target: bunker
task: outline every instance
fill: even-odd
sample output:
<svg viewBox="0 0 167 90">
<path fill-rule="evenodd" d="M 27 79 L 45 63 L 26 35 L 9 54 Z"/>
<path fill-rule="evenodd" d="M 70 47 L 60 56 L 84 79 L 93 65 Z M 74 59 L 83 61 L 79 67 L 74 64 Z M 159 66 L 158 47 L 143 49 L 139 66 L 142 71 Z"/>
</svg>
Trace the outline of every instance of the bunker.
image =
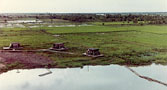
<svg viewBox="0 0 167 90">
<path fill-rule="evenodd" d="M 4 50 L 8 50 L 17 49 L 22 49 L 23 47 L 22 48 L 20 43 L 12 43 L 8 46 L 10 47 L 3 47 Z"/>
<path fill-rule="evenodd" d="M 104 56 L 104 55 L 100 53 L 99 49 L 95 48 L 90 48 L 85 52 L 87 53 L 83 53 L 83 55 L 93 57 L 100 57 Z"/>
<path fill-rule="evenodd" d="M 52 47 L 51 46 L 50 50 L 61 51 L 65 51 L 69 49 L 65 47 L 64 44 L 65 43 L 54 43 Z"/>
</svg>

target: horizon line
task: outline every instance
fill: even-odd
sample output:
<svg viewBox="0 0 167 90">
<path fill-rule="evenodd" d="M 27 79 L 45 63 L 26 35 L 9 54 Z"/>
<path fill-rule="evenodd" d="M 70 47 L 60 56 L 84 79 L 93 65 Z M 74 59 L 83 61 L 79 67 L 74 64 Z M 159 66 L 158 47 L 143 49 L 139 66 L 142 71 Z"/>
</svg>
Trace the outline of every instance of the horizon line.
<svg viewBox="0 0 167 90">
<path fill-rule="evenodd" d="M 82 13 L 80 14 L 84 13 L 82 14 L 86 13 L 84 14 L 91 13 L 89 14 L 94 13 L 104 14 L 107 13 L 167 13 L 167 11 L 156 11 L 152 12 L 151 10 L 151 12 L 147 11 L 139 12 L 141 11 L 137 12 L 132 12 L 134 11 L 130 12 L 125 12 L 127 11 L 123 12 L 0 12 L 0 14 L 23 14 L 23 13 L 27 14 L 40 13 L 53 13 L 57 14 L 55 13 L 60 14 L 58 13 L 63 14 L 78 14 Z"/>
</svg>

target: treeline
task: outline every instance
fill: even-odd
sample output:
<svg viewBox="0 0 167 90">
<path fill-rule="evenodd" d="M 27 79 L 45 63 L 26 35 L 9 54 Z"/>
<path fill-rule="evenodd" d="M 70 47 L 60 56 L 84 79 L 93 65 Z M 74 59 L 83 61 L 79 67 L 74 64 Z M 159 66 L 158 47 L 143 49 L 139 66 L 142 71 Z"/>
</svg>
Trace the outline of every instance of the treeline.
<svg viewBox="0 0 167 90">
<path fill-rule="evenodd" d="M 133 15 L 131 14 L 127 15 L 123 15 L 119 14 L 115 15 L 108 14 L 102 15 L 94 15 L 90 14 L 90 15 L 75 14 L 73 15 L 53 15 L 53 18 L 61 19 L 66 20 L 77 22 L 94 22 L 98 21 L 109 22 L 131 22 L 131 21 L 135 23 L 139 23 L 137 22 L 140 21 L 146 22 L 150 24 L 167 24 L 167 16 L 153 15 Z"/>
<path fill-rule="evenodd" d="M 61 15 L 57 14 L 51 14 L 47 16 L 43 16 L 43 17 L 39 15 L 40 16 L 36 16 L 37 19 L 43 18 L 58 19 L 68 20 L 74 22 L 96 22 L 100 21 L 105 22 L 129 22 L 138 23 L 139 21 L 143 21 L 143 23 L 147 22 L 149 24 L 167 24 L 167 16 L 155 15 L 134 15 L 130 14 L 128 15 L 114 14 L 116 15 L 110 14 L 59 14 Z"/>
<path fill-rule="evenodd" d="M 152 24 L 167 24 L 167 16 L 159 15 L 141 15 L 129 14 L 123 15 L 125 14 L 34 14 L 32 15 L 23 15 L 17 16 L 17 18 L 27 18 L 44 19 L 51 19 L 51 21 L 54 19 L 59 19 L 68 20 L 74 22 L 100 22 L 98 21 L 107 22 L 130 22 L 137 23 L 142 21 L 143 23 Z M 0 18 L 10 18 L 11 20 L 12 16 L 0 16 Z M 16 15 L 15 17 L 16 19 Z"/>
</svg>

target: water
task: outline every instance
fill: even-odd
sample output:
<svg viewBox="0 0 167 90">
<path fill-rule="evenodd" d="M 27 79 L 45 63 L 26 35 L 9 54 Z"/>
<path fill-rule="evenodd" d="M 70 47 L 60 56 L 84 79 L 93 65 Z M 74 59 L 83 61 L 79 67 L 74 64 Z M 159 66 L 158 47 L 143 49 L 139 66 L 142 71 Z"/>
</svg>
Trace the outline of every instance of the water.
<svg viewBox="0 0 167 90">
<path fill-rule="evenodd" d="M 0 23 L 0 28 L 27 28 L 25 27 L 31 28 L 46 27 L 74 27 L 87 26 L 91 26 L 93 25 L 84 24 L 74 25 L 76 24 L 62 25 L 53 25 L 55 24 L 51 25 L 47 25 L 51 23 L 46 23 L 40 20 L 35 21 L 37 20 L 14 20 L 12 21 L 7 21 L 7 23 Z"/>
<path fill-rule="evenodd" d="M 167 90 L 167 86 L 160 84 L 156 82 L 152 82 L 139 77 L 132 72 L 124 66 L 112 65 L 108 66 L 86 66 L 82 69 L 78 68 L 74 68 L 70 69 L 69 68 L 65 69 L 49 69 L 53 72 L 52 73 L 42 77 L 39 77 L 40 74 L 46 73 L 49 71 L 45 69 L 20 70 L 18 71 L 21 73 L 16 73 L 18 72 L 17 70 L 13 70 L 6 73 L 1 74 L 0 77 L 0 81 L 1 81 L 0 85 L 0 89 L 3 90 L 112 90 L 162 90 Z M 151 78 L 158 80 L 162 82 L 167 83 L 167 66 L 155 65 L 154 64 L 150 66 L 132 67 L 130 68 L 132 69 L 141 75 L 150 77 Z"/>
<path fill-rule="evenodd" d="M 6 21 L 9 23 L 18 23 L 16 24 L 21 23 L 41 23 L 43 21 L 37 20 L 39 21 L 33 20 L 15 20 L 13 21 Z"/>
</svg>

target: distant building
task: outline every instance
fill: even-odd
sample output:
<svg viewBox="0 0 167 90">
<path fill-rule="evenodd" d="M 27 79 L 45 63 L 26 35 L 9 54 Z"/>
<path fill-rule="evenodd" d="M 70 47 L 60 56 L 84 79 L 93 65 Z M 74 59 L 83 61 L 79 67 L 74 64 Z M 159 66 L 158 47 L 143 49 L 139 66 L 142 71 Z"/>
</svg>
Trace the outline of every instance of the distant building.
<svg viewBox="0 0 167 90">
<path fill-rule="evenodd" d="M 17 49 L 22 49 L 23 47 L 22 48 L 20 43 L 12 43 L 8 46 L 10 47 L 3 47 L 4 50 Z"/>
<path fill-rule="evenodd" d="M 104 56 L 104 55 L 100 53 L 99 49 L 95 48 L 89 48 L 86 52 L 85 54 L 84 52 L 84 55 L 94 57 L 99 57 Z"/>
<path fill-rule="evenodd" d="M 67 49 L 64 45 L 64 43 L 54 43 L 52 47 L 50 48 L 51 50 L 62 51 L 67 50 Z"/>
</svg>

